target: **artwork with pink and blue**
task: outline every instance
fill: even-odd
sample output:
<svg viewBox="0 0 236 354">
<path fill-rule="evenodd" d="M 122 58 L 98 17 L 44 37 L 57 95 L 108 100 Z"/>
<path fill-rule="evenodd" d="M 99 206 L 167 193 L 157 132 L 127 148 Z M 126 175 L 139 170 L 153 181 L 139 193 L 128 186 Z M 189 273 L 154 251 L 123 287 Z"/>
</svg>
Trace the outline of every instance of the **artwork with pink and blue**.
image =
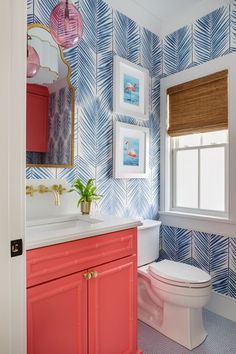
<svg viewBox="0 0 236 354">
<path fill-rule="evenodd" d="M 127 103 L 137 106 L 139 106 L 139 79 L 136 78 L 126 74 L 124 74 L 124 102 Z"/>
<path fill-rule="evenodd" d="M 123 165 L 128 166 L 139 166 L 139 139 L 135 138 L 128 137 L 124 137 L 123 142 Z"/>
</svg>

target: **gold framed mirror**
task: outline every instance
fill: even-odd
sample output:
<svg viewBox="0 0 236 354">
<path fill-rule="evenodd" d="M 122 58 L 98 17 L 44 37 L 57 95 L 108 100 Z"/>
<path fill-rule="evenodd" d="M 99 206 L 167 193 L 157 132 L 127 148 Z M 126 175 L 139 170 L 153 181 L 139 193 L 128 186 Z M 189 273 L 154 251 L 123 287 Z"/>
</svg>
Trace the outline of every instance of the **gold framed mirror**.
<svg viewBox="0 0 236 354">
<path fill-rule="evenodd" d="M 75 103 L 75 90 L 71 82 L 72 68 L 65 58 L 63 50 L 54 40 L 51 35 L 48 27 L 40 24 L 30 24 L 28 27 L 28 48 L 33 47 L 38 55 L 40 63 L 37 73 L 32 77 L 27 79 L 27 106 L 26 129 L 26 167 L 44 167 L 67 168 L 72 168 L 74 164 L 74 137 Z"/>
</svg>

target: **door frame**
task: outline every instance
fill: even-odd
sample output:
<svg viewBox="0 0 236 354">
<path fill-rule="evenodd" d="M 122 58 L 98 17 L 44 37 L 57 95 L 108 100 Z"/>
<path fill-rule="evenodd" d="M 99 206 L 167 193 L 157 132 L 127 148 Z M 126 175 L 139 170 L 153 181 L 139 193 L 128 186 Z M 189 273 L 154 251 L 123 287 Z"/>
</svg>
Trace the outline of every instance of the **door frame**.
<svg viewBox="0 0 236 354">
<path fill-rule="evenodd" d="M 25 284 L 26 280 L 25 263 L 25 250 L 21 256 L 10 258 L 10 240 L 22 238 L 24 246 L 25 222 L 25 117 L 26 106 L 25 102 L 26 66 L 26 4 L 24 0 L 9 0 L 1 2 L 0 29 L 1 48 L 0 65 L 1 74 L 0 97 L 0 120 L 1 124 L 0 135 L 0 163 L 1 169 L 0 180 L 1 184 L 0 213 L 0 277 L 1 281 L 0 304 L 0 352 L 6 354 L 26 354 L 26 299 Z"/>
</svg>

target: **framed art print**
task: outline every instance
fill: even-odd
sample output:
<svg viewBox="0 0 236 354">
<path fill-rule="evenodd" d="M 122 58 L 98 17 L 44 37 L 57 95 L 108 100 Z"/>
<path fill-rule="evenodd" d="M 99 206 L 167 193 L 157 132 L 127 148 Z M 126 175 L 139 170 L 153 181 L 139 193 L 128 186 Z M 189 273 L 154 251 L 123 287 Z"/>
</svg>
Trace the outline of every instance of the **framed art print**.
<svg viewBox="0 0 236 354">
<path fill-rule="evenodd" d="M 148 178 L 148 167 L 149 145 L 149 129 L 147 128 L 124 123 L 119 122 L 115 121 L 114 124 L 113 151 L 114 177 L 117 178 Z"/>
<path fill-rule="evenodd" d="M 119 113 L 127 115 L 135 116 L 137 118 L 145 120 L 149 120 L 149 74 L 148 70 L 143 68 L 124 59 L 118 56 L 114 56 L 114 72 L 113 95 L 113 111 Z"/>
</svg>

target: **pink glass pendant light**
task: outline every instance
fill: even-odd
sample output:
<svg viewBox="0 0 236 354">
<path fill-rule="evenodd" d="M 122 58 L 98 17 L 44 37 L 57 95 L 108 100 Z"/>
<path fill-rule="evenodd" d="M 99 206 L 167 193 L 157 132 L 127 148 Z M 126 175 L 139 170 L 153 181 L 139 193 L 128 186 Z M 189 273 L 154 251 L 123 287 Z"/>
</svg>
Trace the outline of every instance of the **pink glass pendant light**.
<svg viewBox="0 0 236 354">
<path fill-rule="evenodd" d="M 83 30 L 83 23 L 82 18 L 80 13 L 73 4 L 69 3 L 68 0 L 62 0 L 53 10 L 50 16 L 49 22 L 49 26 L 51 34 L 58 45 L 62 46 L 64 48 L 69 48 L 74 47 L 78 43 L 82 36 Z"/>
<path fill-rule="evenodd" d="M 40 61 L 39 56 L 35 49 L 32 46 L 28 45 L 27 46 L 27 78 L 31 78 L 35 76 L 37 73 L 40 67 Z"/>
</svg>

